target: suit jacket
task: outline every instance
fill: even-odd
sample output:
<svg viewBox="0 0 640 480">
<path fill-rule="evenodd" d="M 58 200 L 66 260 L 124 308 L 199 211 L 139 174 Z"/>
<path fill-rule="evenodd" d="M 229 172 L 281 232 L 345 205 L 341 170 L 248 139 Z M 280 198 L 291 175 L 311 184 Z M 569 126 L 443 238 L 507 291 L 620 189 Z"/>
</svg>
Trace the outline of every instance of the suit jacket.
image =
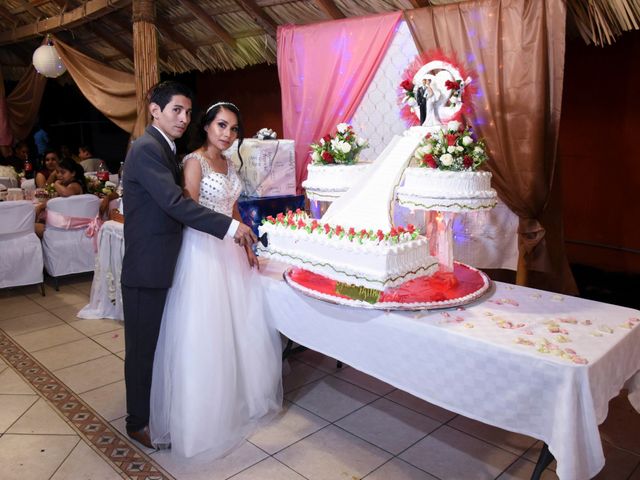
<svg viewBox="0 0 640 480">
<path fill-rule="evenodd" d="M 422 86 L 418 86 L 417 92 L 416 99 L 419 106 L 426 104 L 426 99 L 425 95 L 426 91 L 426 88 Z"/>
<path fill-rule="evenodd" d="M 125 159 L 123 179 L 123 203 L 125 210 L 125 221 L 124 226 L 125 248 L 121 278 L 122 284 L 130 287 L 167 288 L 171 286 L 175 267 L 182 240 L 183 224 L 223 239 L 233 219 L 225 215 L 212 211 L 185 197 L 181 185 L 181 171 L 167 141 L 156 128 L 149 126 L 144 134 L 133 143 Z"/>
</svg>

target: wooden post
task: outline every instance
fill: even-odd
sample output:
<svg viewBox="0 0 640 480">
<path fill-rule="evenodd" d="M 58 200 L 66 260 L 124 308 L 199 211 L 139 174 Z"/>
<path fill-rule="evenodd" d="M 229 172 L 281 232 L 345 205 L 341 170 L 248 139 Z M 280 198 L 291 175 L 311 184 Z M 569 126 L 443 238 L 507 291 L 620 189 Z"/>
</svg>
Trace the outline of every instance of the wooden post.
<svg viewBox="0 0 640 480">
<path fill-rule="evenodd" d="M 150 88 L 159 82 L 158 60 L 158 47 L 157 32 L 155 24 L 156 16 L 155 0 L 133 0 L 132 5 L 133 40 L 136 96 L 138 119 L 132 135 L 133 139 L 143 134 L 149 119 L 146 96 Z"/>
</svg>

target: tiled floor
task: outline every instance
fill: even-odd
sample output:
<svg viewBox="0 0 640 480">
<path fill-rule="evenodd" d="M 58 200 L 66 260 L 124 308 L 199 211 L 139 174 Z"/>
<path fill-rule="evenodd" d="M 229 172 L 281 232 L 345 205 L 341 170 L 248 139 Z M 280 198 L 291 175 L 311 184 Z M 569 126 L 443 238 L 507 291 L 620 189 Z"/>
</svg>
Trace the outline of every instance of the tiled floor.
<svg viewBox="0 0 640 480">
<path fill-rule="evenodd" d="M 343 480 L 494 479 L 529 479 L 541 445 L 536 440 L 485 425 L 429 404 L 347 366 L 337 369 L 335 361 L 310 350 L 291 357 L 285 378 L 285 407 L 281 415 L 226 457 L 206 466 L 174 459 L 169 452 L 136 448 L 120 432 L 124 430 L 123 331 L 121 322 L 108 320 L 80 320 L 74 315 L 88 300 L 91 276 L 77 276 L 62 282 L 59 293 L 48 287 L 46 297 L 41 297 L 34 286 L 0 291 L 0 479 L 33 480 L 148 478 L 263 480 L 329 479 Z M 611 400 L 609 415 L 601 430 L 607 463 L 597 479 L 640 480 L 640 418 L 623 395 Z M 552 464 L 542 477 L 546 480 L 556 479 Z M 73 414 L 66 411 L 73 404 Z"/>
</svg>

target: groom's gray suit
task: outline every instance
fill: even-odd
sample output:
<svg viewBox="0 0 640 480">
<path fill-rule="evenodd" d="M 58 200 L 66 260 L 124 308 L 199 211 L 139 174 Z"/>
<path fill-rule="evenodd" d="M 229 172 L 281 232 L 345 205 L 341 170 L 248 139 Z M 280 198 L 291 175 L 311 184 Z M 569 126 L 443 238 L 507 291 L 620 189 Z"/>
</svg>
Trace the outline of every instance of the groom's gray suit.
<svg viewBox="0 0 640 480">
<path fill-rule="evenodd" d="M 127 430 L 138 431 L 149 423 L 149 400 L 153 362 L 167 291 L 171 285 L 182 238 L 183 224 L 223 239 L 233 219 L 225 215 L 214 212 L 183 196 L 181 184 L 181 171 L 168 142 L 155 127 L 149 126 L 144 134 L 133 143 L 127 155 L 124 167 L 123 204 L 125 211 L 124 235 L 125 239 L 125 251 L 121 277 L 125 325 L 125 376 L 127 399 Z"/>
</svg>

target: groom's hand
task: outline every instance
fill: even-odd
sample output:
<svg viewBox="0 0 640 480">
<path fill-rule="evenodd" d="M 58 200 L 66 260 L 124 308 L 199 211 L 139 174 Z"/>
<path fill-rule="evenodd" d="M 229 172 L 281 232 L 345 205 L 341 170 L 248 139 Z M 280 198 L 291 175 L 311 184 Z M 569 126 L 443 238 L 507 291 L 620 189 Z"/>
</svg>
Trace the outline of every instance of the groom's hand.
<svg viewBox="0 0 640 480">
<path fill-rule="evenodd" d="M 234 237 L 234 241 L 238 244 L 242 246 L 251 246 L 257 242 L 257 238 L 253 231 L 245 223 L 240 223 L 235 233 Z"/>
</svg>

